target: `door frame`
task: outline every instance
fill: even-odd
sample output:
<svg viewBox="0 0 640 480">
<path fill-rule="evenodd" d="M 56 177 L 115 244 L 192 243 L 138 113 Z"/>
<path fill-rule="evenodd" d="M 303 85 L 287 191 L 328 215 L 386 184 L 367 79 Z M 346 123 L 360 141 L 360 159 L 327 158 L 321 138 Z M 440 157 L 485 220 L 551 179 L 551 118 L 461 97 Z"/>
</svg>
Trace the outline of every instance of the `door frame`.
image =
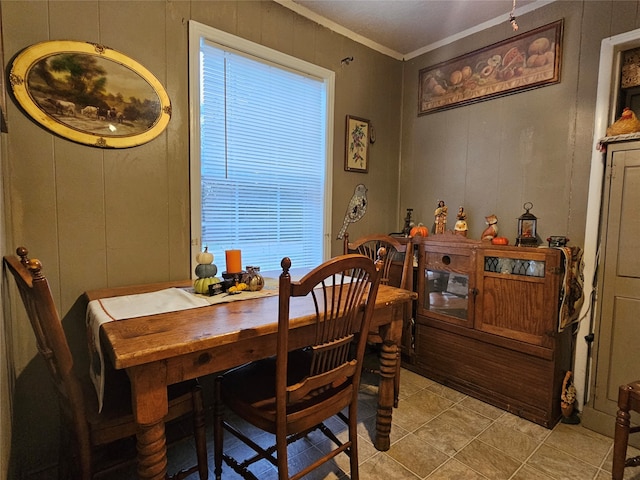
<svg viewBox="0 0 640 480">
<path fill-rule="evenodd" d="M 595 298 L 596 289 L 595 282 L 598 259 L 599 235 L 601 220 L 600 213 L 603 200 L 603 181 L 605 170 L 605 155 L 596 148 L 600 139 L 605 136 L 607 127 L 614 121 L 615 111 L 611 107 L 615 100 L 616 85 L 619 81 L 620 63 L 618 52 L 640 46 L 640 28 L 625 33 L 603 39 L 601 44 L 596 101 L 588 200 L 587 205 L 583 259 L 584 263 L 584 290 L 586 298 L 579 316 L 590 320 L 581 322 L 576 337 L 582 339 L 593 332 L 597 305 Z M 574 381 L 578 389 L 582 389 L 583 395 L 578 395 L 578 405 L 581 410 L 588 396 L 592 371 L 592 359 L 589 354 L 589 346 L 586 341 L 577 341 L 574 364 Z"/>
</svg>

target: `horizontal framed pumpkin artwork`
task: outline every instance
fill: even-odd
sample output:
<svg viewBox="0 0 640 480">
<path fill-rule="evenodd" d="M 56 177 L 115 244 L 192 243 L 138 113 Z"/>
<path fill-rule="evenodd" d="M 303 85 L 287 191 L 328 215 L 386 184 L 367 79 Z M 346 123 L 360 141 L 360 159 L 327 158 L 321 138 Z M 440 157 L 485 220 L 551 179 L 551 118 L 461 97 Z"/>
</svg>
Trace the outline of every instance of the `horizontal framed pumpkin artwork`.
<svg viewBox="0 0 640 480">
<path fill-rule="evenodd" d="M 560 81 L 562 49 L 563 19 L 477 50 L 423 69 L 419 71 L 418 100 L 418 112 L 419 116 L 544 86 L 552 85 Z"/>
<path fill-rule="evenodd" d="M 24 112 L 43 127 L 64 138 L 86 145 L 102 148 L 126 148 L 143 144 L 157 137 L 167 126 L 171 116 L 171 104 L 165 89 L 153 74 L 138 62 L 119 52 L 98 44 L 74 41 L 47 41 L 30 46 L 18 54 L 12 63 L 9 79 L 14 99 Z"/>
</svg>

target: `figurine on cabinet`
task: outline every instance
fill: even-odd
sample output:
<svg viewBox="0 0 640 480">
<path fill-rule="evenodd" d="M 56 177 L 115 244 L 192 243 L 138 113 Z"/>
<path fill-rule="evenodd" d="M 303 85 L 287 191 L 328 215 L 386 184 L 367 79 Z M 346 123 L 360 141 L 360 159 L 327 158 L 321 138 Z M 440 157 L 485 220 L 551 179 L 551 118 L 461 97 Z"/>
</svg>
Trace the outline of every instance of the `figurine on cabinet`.
<svg viewBox="0 0 640 480">
<path fill-rule="evenodd" d="M 607 128 L 606 133 L 606 137 L 632 133 L 640 131 L 640 123 L 633 110 L 628 107 L 625 107 L 620 118 Z"/>
<path fill-rule="evenodd" d="M 468 227 L 466 220 L 467 215 L 464 211 L 464 208 L 460 205 L 457 216 L 457 220 L 455 224 L 454 229 L 455 234 L 467 237 Z"/>
<path fill-rule="evenodd" d="M 443 200 L 438 200 L 438 206 L 435 211 L 434 216 L 435 214 L 435 225 L 434 234 L 441 234 L 445 232 L 446 228 L 447 216 L 448 212 L 448 208 Z"/>
<path fill-rule="evenodd" d="M 412 215 L 413 209 L 411 208 L 407 208 L 407 212 L 406 216 L 404 220 L 404 226 L 402 232 L 406 238 L 407 237 L 411 234 L 410 233 L 411 229 L 415 226 L 415 224 L 412 219 Z"/>
<path fill-rule="evenodd" d="M 482 232 L 481 239 L 483 240 L 487 240 L 491 241 L 494 237 L 496 237 L 498 233 L 498 228 L 497 224 L 498 220 L 495 214 L 490 215 L 485 217 L 486 222 L 489 226 Z"/>
</svg>

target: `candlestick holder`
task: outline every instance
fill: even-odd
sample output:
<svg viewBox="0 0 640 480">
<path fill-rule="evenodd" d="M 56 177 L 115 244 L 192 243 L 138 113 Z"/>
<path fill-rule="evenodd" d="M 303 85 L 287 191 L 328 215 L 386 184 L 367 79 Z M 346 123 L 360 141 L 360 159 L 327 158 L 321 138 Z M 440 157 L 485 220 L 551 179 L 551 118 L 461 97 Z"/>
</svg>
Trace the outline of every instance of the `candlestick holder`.
<svg viewBox="0 0 640 480">
<path fill-rule="evenodd" d="M 246 271 L 242 270 L 242 271 L 235 273 L 231 273 L 224 271 L 222 274 L 223 279 L 232 281 L 236 284 L 240 282 L 244 275 L 248 274 L 247 273 Z"/>
</svg>

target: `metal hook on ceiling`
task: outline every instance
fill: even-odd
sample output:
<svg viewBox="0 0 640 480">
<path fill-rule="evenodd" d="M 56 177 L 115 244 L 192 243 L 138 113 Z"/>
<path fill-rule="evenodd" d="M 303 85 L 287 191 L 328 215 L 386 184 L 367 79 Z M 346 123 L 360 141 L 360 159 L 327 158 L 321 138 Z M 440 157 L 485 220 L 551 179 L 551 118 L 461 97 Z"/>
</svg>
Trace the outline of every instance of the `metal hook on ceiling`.
<svg viewBox="0 0 640 480">
<path fill-rule="evenodd" d="M 509 21 L 514 31 L 517 31 L 519 27 L 518 26 L 515 14 L 516 6 L 516 1 L 518 0 L 513 0 L 513 4 L 512 9 L 509 16 Z"/>
</svg>

